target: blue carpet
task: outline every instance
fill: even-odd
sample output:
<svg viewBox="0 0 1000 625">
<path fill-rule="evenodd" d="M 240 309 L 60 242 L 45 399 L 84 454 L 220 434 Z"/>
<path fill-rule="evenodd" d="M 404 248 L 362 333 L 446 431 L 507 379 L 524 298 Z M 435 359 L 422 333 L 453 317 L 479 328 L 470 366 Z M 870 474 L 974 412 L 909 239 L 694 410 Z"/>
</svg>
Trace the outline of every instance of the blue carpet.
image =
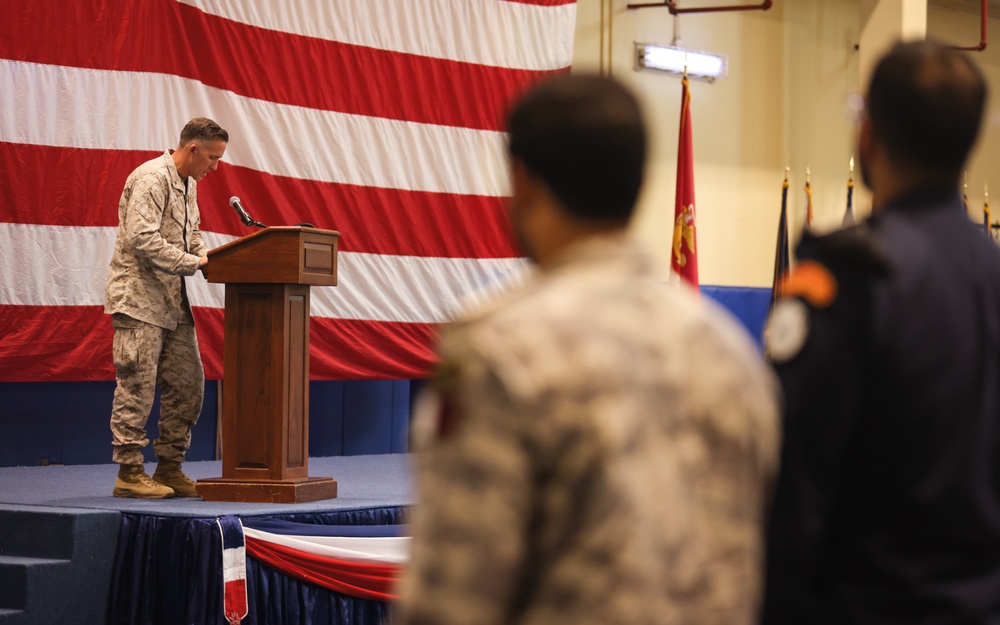
<svg viewBox="0 0 1000 625">
<path fill-rule="evenodd" d="M 307 503 L 289 504 L 211 502 L 190 498 L 158 500 L 120 499 L 111 495 L 118 468 L 115 464 L 0 468 L 0 504 L 110 510 L 159 516 L 212 517 L 223 515 L 253 516 L 363 509 L 388 506 L 409 506 L 415 502 L 410 474 L 411 455 L 406 454 L 309 458 L 309 473 L 310 477 L 330 477 L 338 482 L 338 496 L 333 499 Z M 193 479 L 221 477 L 222 471 L 221 461 L 186 462 L 183 469 Z M 147 464 L 147 472 L 152 474 L 156 464 Z"/>
</svg>

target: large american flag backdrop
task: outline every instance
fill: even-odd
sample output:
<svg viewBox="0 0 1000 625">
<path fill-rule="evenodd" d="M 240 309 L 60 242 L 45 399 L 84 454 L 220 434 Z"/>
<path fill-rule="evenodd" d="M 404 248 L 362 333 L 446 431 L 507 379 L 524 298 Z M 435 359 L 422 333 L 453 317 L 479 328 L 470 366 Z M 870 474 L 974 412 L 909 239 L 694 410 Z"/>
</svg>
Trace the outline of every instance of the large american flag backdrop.
<svg viewBox="0 0 1000 625">
<path fill-rule="evenodd" d="M 236 194 L 257 220 L 270 225 L 312 224 L 341 232 L 338 286 L 312 290 L 312 379 L 421 378 L 431 363 L 434 328 L 469 294 L 483 291 L 524 267 L 511 244 L 504 217 L 507 180 L 502 119 L 511 102 L 530 85 L 571 65 L 576 0 L 11 0 L 0 3 L 0 381 L 113 380 L 110 318 L 103 313 L 103 292 L 117 224 L 117 204 L 126 176 L 139 164 L 176 145 L 180 129 L 191 116 L 212 117 L 231 133 L 223 165 L 198 185 L 203 234 L 210 248 L 249 234 L 227 203 Z M 199 276 L 187 278 L 208 378 L 222 377 L 223 289 Z"/>
</svg>

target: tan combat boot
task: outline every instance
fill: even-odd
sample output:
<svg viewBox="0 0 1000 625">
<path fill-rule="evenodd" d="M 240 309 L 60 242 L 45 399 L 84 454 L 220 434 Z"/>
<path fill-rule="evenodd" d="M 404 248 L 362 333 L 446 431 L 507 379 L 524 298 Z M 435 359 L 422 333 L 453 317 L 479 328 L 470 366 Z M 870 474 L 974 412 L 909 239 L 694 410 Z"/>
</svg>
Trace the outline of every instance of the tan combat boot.
<svg viewBox="0 0 1000 625">
<path fill-rule="evenodd" d="M 183 473 L 180 462 L 160 460 L 152 477 L 155 482 L 171 488 L 177 497 L 199 497 L 196 489 L 195 482 Z"/>
<path fill-rule="evenodd" d="M 174 498 L 174 490 L 154 481 L 146 473 L 142 464 L 128 465 L 122 464 L 120 468 L 113 492 L 114 497 L 152 499 Z"/>
</svg>

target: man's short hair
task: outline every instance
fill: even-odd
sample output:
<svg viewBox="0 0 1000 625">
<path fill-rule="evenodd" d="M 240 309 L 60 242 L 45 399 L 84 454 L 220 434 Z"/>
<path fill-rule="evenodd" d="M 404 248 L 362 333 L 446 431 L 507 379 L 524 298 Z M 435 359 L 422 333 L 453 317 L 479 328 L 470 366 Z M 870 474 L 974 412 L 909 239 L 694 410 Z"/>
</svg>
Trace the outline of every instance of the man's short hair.
<svg viewBox="0 0 1000 625">
<path fill-rule="evenodd" d="M 620 83 L 612 79 L 593 75 L 561 75 L 534 88 L 516 105 L 508 117 L 509 151 L 511 156 L 521 160 L 529 171 L 543 180 L 570 214 L 581 219 L 617 222 L 628 221 L 633 212 L 643 178 L 647 144 L 645 127 L 640 107 L 635 97 Z"/>
<path fill-rule="evenodd" d="M 951 175 L 959 174 L 975 142 L 981 122 L 988 89 L 981 71 L 967 55 L 939 43 L 927 41 L 899 43 L 878 63 L 871 80 L 866 103 L 873 133 L 885 146 L 893 163 L 923 172 Z"/>
<path fill-rule="evenodd" d="M 184 127 L 181 132 L 180 139 L 180 145 L 183 146 L 193 141 L 199 141 L 208 142 L 220 139 L 228 144 L 229 138 L 228 132 L 217 123 L 209 118 L 198 117 L 190 120 Z"/>
</svg>

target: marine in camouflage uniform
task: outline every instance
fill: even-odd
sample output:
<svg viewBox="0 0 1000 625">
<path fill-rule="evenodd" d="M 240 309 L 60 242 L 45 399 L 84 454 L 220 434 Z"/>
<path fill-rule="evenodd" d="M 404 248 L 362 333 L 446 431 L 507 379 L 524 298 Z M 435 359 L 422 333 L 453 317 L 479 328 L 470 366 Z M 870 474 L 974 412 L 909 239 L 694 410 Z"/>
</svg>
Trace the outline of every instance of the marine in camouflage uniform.
<svg viewBox="0 0 1000 625">
<path fill-rule="evenodd" d="M 414 417 L 418 501 L 412 513 L 412 553 L 400 591 L 397 625 L 718 623 L 750 625 L 757 617 L 762 571 L 762 514 L 777 455 L 777 413 L 774 382 L 747 337 L 726 314 L 682 288 L 673 288 L 615 218 L 566 244 L 549 245 L 568 230 L 537 230 L 518 222 L 519 202 L 532 202 L 515 175 L 513 216 L 516 230 L 540 269 L 525 286 L 444 328 L 438 347 L 440 363 Z M 597 77 L 571 76 L 544 85 L 520 107 L 530 114 L 551 102 L 576 133 L 576 107 L 604 106 L 610 96 L 613 111 L 624 97 L 630 117 L 637 117 L 637 105 L 618 83 Z M 615 148 L 578 149 L 618 160 Z M 641 170 L 641 159 L 621 159 Z M 576 217 L 563 214 L 567 224 L 581 224 Z M 512 122 L 512 147 L 520 135 Z M 534 191 L 548 186 L 534 177 Z M 635 199 L 626 197 L 628 215 Z"/>
<path fill-rule="evenodd" d="M 191 441 L 191 429 L 199 417 L 203 402 L 204 373 L 183 277 L 193 275 L 204 264 L 207 251 L 199 229 L 200 217 L 197 201 L 197 180 L 216 168 L 229 136 L 213 122 L 198 117 L 184 128 L 180 147 L 141 165 L 128 177 L 119 205 L 119 225 L 107 284 L 105 311 L 113 315 L 114 335 L 113 351 L 117 382 L 112 412 L 113 460 L 123 466 L 121 475 L 130 475 L 139 486 L 138 494 L 116 483 L 116 496 L 169 496 L 173 494 L 196 496 L 194 486 L 179 470 Z M 170 488 L 158 487 L 142 478 L 143 448 L 149 443 L 145 428 L 158 384 L 161 390 L 159 432 L 154 448 L 160 463 L 154 480 L 169 483 Z M 185 173 L 179 171 L 178 160 Z"/>
</svg>

